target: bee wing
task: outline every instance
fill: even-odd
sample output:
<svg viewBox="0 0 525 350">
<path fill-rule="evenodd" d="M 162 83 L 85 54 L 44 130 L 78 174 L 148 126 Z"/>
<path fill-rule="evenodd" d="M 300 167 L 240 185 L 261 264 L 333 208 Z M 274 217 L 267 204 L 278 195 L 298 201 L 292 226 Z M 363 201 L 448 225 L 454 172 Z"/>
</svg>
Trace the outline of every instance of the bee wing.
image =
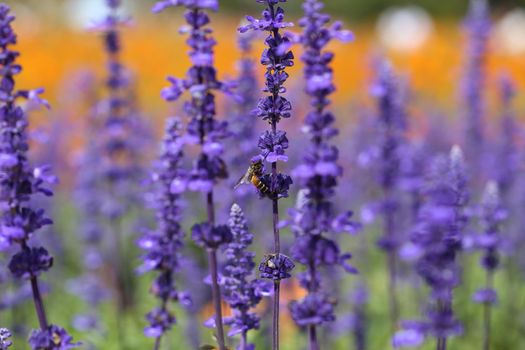
<svg viewBox="0 0 525 350">
<path fill-rule="evenodd" d="M 234 185 L 234 189 L 237 189 L 240 185 L 245 184 L 250 184 L 252 173 L 250 169 L 248 169 L 246 173 L 240 177 L 235 186 Z"/>
</svg>

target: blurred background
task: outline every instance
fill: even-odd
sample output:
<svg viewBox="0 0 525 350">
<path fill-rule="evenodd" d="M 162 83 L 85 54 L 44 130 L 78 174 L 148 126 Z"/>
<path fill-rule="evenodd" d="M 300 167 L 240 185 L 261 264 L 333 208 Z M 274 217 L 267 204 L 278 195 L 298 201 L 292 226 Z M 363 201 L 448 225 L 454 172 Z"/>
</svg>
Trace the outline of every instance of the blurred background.
<svg viewBox="0 0 525 350">
<path fill-rule="evenodd" d="M 329 0 L 326 7 L 335 18 L 342 20 L 355 32 L 355 43 L 343 47 L 335 44 L 333 48 L 336 52 L 335 75 L 339 91 L 335 96 L 336 100 L 362 99 L 369 93 L 363 88 L 369 78 L 370 59 L 374 54 L 385 53 L 407 78 L 420 99 L 429 97 L 445 108 L 457 98 L 456 80 L 461 71 L 462 55 L 461 44 L 464 38 L 460 27 L 469 1 L 445 1 Z M 104 56 L 99 35 L 86 29 L 105 14 L 103 0 L 45 0 L 8 0 L 18 18 L 14 26 L 18 30 L 22 63 L 25 68 L 20 80 L 23 86 L 46 86 L 46 97 L 52 102 L 59 100 L 63 90 L 79 70 L 90 70 L 100 76 L 104 69 Z M 146 112 L 161 113 L 165 106 L 158 95 L 164 85 L 166 73 L 181 76 L 189 63 L 184 54 L 184 38 L 177 32 L 182 20 L 171 12 L 153 16 L 149 10 L 153 1 L 141 0 L 126 0 L 124 12 L 132 17 L 134 23 L 123 31 L 124 61 L 136 75 L 139 102 Z M 525 67 L 522 60 L 525 53 L 525 20 L 524 1 L 499 0 L 492 1 L 495 24 L 489 60 L 489 74 L 493 79 L 504 69 L 518 79 L 518 88 L 525 85 Z M 235 61 L 239 56 L 236 47 L 235 30 L 245 15 L 258 13 L 257 3 L 250 0 L 221 1 L 221 11 L 213 17 L 218 40 L 216 59 L 220 76 L 235 75 Z M 300 16 L 300 1 L 291 1 L 286 7 L 295 9 L 289 14 L 292 21 Z"/>
</svg>

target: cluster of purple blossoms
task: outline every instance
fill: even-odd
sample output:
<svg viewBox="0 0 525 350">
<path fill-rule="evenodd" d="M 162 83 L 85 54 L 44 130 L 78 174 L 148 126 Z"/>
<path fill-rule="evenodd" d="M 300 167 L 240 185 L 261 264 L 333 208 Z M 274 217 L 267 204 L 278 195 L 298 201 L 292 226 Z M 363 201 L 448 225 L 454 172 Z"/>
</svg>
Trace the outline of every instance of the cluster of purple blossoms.
<svg viewBox="0 0 525 350">
<path fill-rule="evenodd" d="M 191 50 L 189 54 L 193 65 L 188 71 L 185 79 L 169 77 L 170 86 L 162 90 L 162 97 L 168 101 L 177 101 L 184 91 L 190 92 L 191 100 L 184 103 L 184 110 L 190 119 L 185 137 L 185 142 L 200 145 L 203 150 L 196 161 L 187 181 L 188 190 L 206 193 L 211 192 L 216 181 L 227 177 L 228 173 L 224 162 L 222 158 L 223 148 L 221 141 L 229 136 L 226 122 L 215 120 L 216 108 L 214 90 L 220 90 L 228 92 L 229 86 L 217 80 L 213 57 L 213 49 L 216 43 L 211 30 L 207 26 L 211 20 L 205 10 L 217 10 L 218 4 L 217 0 L 205 1 L 192 0 L 182 1 L 159 1 L 152 10 L 157 13 L 170 6 L 183 6 L 188 9 L 184 16 L 188 25 L 181 28 L 181 32 L 188 33 L 189 37 L 186 42 Z"/>
<path fill-rule="evenodd" d="M 182 168 L 183 148 L 181 125 L 177 119 L 168 119 L 166 127 L 162 150 L 157 169 L 152 176 L 154 191 L 153 201 L 156 209 L 157 229 L 152 232 L 147 232 L 137 243 L 145 252 L 142 258 L 143 264 L 139 268 L 139 272 L 157 271 L 158 275 L 155 279 L 150 290 L 160 301 L 162 305 L 148 313 L 147 318 L 150 324 L 144 331 L 147 336 L 156 338 L 159 343 L 163 334 L 169 330 L 176 321 L 175 317 L 168 306 L 171 301 L 181 301 L 184 306 L 191 302 L 186 294 L 177 290 L 175 274 L 180 269 L 180 252 L 183 246 L 184 234 L 180 222 L 181 217 L 180 188 L 178 184 L 185 179 L 185 172 Z"/>
<path fill-rule="evenodd" d="M 10 331 L 8 329 L 4 328 L 0 328 L 0 350 L 8 350 L 8 349 L 12 344 L 12 342 L 8 339 L 10 339 L 12 335 Z"/>
<path fill-rule="evenodd" d="M 73 338 L 62 328 L 58 326 L 54 325 L 50 325 L 45 331 L 41 330 L 34 330 L 30 336 L 29 341 L 32 350 L 66 350 L 77 347 L 81 344 L 73 342 Z"/>
<path fill-rule="evenodd" d="M 480 216 L 483 227 L 483 232 L 475 237 L 475 247 L 483 252 L 483 255 L 480 262 L 482 267 L 486 270 L 487 276 L 487 284 L 484 289 L 479 290 L 473 295 L 473 300 L 478 303 L 493 304 L 497 302 L 497 293 L 493 288 L 493 277 L 495 271 L 499 265 L 499 260 L 498 251 L 501 244 L 501 238 L 499 234 L 502 226 L 507 216 L 507 212 L 504 208 L 502 204 L 497 183 L 495 182 L 489 182 L 486 186 L 481 203 L 480 212 Z"/>
<path fill-rule="evenodd" d="M 2 4 L 0 8 L 0 63 L 1 67 L 0 100 L 0 206 L 1 210 L 0 225 L 0 250 L 8 250 L 16 245 L 20 245 L 20 251 L 13 255 L 9 264 L 9 268 L 14 277 L 29 280 L 32 288 L 34 303 L 41 329 L 33 331 L 29 339 L 32 349 L 67 349 L 75 346 L 70 337 L 65 331 L 57 326 L 48 324 L 37 277 L 52 266 L 53 259 L 44 247 L 31 247 L 28 242 L 37 230 L 52 223 L 42 209 L 34 209 L 31 205 L 32 198 L 39 193 L 48 196 L 53 195 L 47 184 L 56 183 L 56 177 L 50 174 L 48 166 L 31 168 L 27 158 L 27 154 L 29 147 L 27 135 L 28 122 L 24 110 L 16 104 L 18 99 L 23 98 L 48 105 L 38 97 L 42 89 L 31 91 L 16 90 L 14 76 L 21 72 L 22 67 L 15 61 L 20 54 L 9 47 L 17 43 L 17 38 L 11 26 L 14 16 L 9 14 L 10 8 Z M 43 338 L 52 339 L 52 343 L 46 343 Z"/>
<path fill-rule="evenodd" d="M 215 120 L 216 108 L 214 91 L 221 91 L 229 93 L 229 85 L 217 80 L 217 73 L 214 67 L 214 54 L 213 50 L 216 42 L 209 27 L 210 19 L 205 10 L 218 11 L 218 0 L 163 0 L 157 2 L 152 12 L 159 12 L 169 7 L 183 7 L 187 9 L 184 15 L 187 25 L 181 28 L 181 32 L 189 35 L 186 42 L 190 49 L 189 54 L 192 64 L 184 79 L 169 77 L 170 86 L 162 90 L 161 96 L 168 101 L 176 101 L 186 90 L 192 98 L 184 103 L 184 111 L 190 118 L 184 140 L 185 144 L 195 144 L 200 146 L 200 152 L 184 183 L 178 183 L 181 191 L 186 189 L 203 193 L 206 199 L 207 221 L 193 225 L 191 230 L 193 242 L 207 251 L 212 285 L 212 294 L 215 312 L 215 326 L 217 330 L 217 341 L 220 350 L 225 350 L 225 344 L 222 320 L 221 293 L 218 282 L 217 249 L 221 246 L 231 241 L 232 235 L 230 229 L 227 225 L 215 225 L 214 187 L 217 181 L 228 177 L 228 173 L 225 163 L 222 158 L 223 150 L 222 140 L 229 136 L 226 122 Z"/>
<path fill-rule="evenodd" d="M 335 116 L 326 109 L 330 105 L 329 95 L 335 91 L 333 80 L 333 72 L 330 66 L 334 55 L 324 49 L 333 38 L 348 41 L 352 39 L 352 34 L 348 31 L 342 30 L 341 22 L 336 22 L 331 26 L 327 26 L 330 20 L 328 15 L 320 13 L 324 3 L 317 0 L 307 0 L 303 6 L 305 17 L 298 22 L 305 30 L 296 40 L 304 46 L 305 51 L 302 57 L 305 67 L 306 92 L 311 99 L 312 110 L 307 114 L 303 129 L 310 139 L 310 144 L 302 163 L 294 170 L 293 175 L 301 187 L 302 200 L 298 207 L 290 212 L 292 219 L 292 229 L 296 236 L 296 240 L 292 249 L 292 257 L 298 262 L 306 266 L 307 270 L 299 275 L 301 285 L 308 290 L 308 295 L 302 300 L 292 302 L 290 306 L 293 319 L 300 326 L 310 326 L 310 341 L 313 350 L 318 348 L 315 327 L 335 320 L 333 299 L 321 287 L 319 269 L 336 265 L 344 267 L 347 272 L 356 273 L 356 269 L 345 262 L 352 256 L 348 253 L 341 253 L 336 240 L 324 237 L 323 233 L 355 232 L 357 225 L 351 221 L 352 211 L 337 215 L 331 199 L 335 195 L 338 179 L 342 174 L 342 169 L 338 163 L 338 149 L 329 141 L 339 133 L 334 126 Z"/>
<path fill-rule="evenodd" d="M 491 29 L 491 22 L 489 5 L 487 0 L 470 0 L 470 8 L 465 23 L 466 30 L 468 38 L 465 68 L 465 74 L 462 85 L 462 96 L 464 103 L 466 130 L 466 155 L 475 167 L 482 166 L 479 162 L 479 155 L 483 153 L 484 141 L 484 118 L 486 110 L 483 85 L 484 86 L 486 82 L 486 60 Z"/>
<path fill-rule="evenodd" d="M 458 146 L 454 146 L 449 157 L 438 157 L 433 164 L 428 186 L 424 190 L 426 199 L 419 212 L 418 221 L 411 235 L 411 240 L 414 245 L 412 252 L 417 272 L 431 289 L 430 302 L 427 309 L 427 321 L 408 321 L 404 323 L 405 330 L 397 334 L 393 341 L 395 346 L 418 346 L 426 335 L 434 336 L 438 342 L 438 350 L 446 348 L 446 338 L 462 333 L 462 327 L 460 323 L 454 316 L 452 306 L 453 290 L 459 283 L 459 268 L 455 259 L 462 247 L 462 235 L 468 220 L 466 209 L 469 197 L 467 190 L 467 180 L 462 151 Z"/>
<path fill-rule="evenodd" d="M 249 232 L 246 220 L 243 211 L 237 204 L 233 204 L 230 214 L 229 225 L 233 237 L 232 241 L 225 246 L 225 251 L 226 261 L 224 267 L 223 277 L 224 299 L 233 310 L 233 316 L 225 321 L 231 328 L 228 335 L 232 336 L 237 334 L 241 334 L 240 350 L 254 349 L 255 345 L 247 343 L 247 332 L 253 329 L 258 329 L 260 319 L 258 315 L 250 310 L 256 306 L 261 300 L 263 296 L 269 295 L 269 288 L 268 284 L 258 279 L 253 279 L 252 276 L 255 266 L 254 259 L 255 253 L 247 251 L 248 247 L 253 243 L 253 234 Z"/>
<path fill-rule="evenodd" d="M 266 160 L 272 164 L 272 172 L 264 174 L 260 180 L 269 188 L 269 193 L 260 192 L 261 197 L 267 195 L 276 200 L 288 196 L 288 191 L 292 181 L 291 177 L 285 174 L 277 172 L 277 161 L 286 162 L 288 158 L 285 153 L 289 145 L 288 139 L 285 131 L 276 129 L 279 121 L 284 118 L 291 118 L 292 105 L 283 95 L 286 91 L 284 85 L 289 76 L 285 69 L 294 65 L 294 54 L 289 50 L 292 44 L 289 37 L 280 33 L 280 29 L 288 28 L 293 24 L 284 21 L 284 11 L 281 7 L 277 6 L 279 2 L 287 2 L 282 0 L 269 0 L 265 1 L 257 1 L 267 6 L 262 13 L 262 19 L 257 19 L 250 16 L 246 17 L 248 24 L 239 28 L 241 34 L 250 30 L 270 32 L 265 41 L 267 48 L 262 52 L 261 63 L 266 67 L 264 92 L 269 94 L 260 99 L 255 110 L 254 114 L 271 125 L 271 129 L 264 132 L 260 135 L 258 145 L 261 154 L 253 160 Z"/>
</svg>

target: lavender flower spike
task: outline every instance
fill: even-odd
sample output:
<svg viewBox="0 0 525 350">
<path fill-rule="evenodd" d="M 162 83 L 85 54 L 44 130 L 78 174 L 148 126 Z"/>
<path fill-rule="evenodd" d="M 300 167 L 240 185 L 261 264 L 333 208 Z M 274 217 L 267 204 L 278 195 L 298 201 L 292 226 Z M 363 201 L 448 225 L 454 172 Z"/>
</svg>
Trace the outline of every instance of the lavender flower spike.
<svg viewBox="0 0 525 350">
<path fill-rule="evenodd" d="M 233 316 L 226 322 L 231 327 L 229 335 L 241 334 L 241 341 L 238 349 L 243 350 L 254 349 L 256 345 L 247 343 L 247 335 L 248 331 L 259 328 L 260 317 L 249 309 L 254 308 L 260 302 L 263 296 L 268 295 L 266 284 L 261 280 L 251 278 L 255 265 L 254 261 L 255 253 L 246 250 L 252 244 L 253 236 L 248 230 L 247 223 L 242 210 L 237 204 L 233 204 L 230 214 L 229 226 L 232 233 L 233 238 L 231 242 L 225 246 L 225 251 L 227 260 L 224 267 L 224 299 L 234 311 Z"/>
<path fill-rule="evenodd" d="M 214 59 L 213 49 L 216 43 L 212 36 L 212 30 L 207 26 L 211 21 L 205 10 L 218 10 L 218 0 L 166 0 L 157 2 L 152 11 L 156 12 L 172 6 L 181 6 L 187 9 L 185 16 L 187 24 L 180 31 L 190 34 L 187 42 L 190 48 L 189 56 L 193 65 L 188 71 L 185 79 L 169 78 L 171 86 L 162 90 L 162 96 L 168 101 L 177 100 L 185 90 L 191 94 L 191 100 L 184 103 L 184 109 L 190 119 L 185 137 L 186 142 L 196 144 L 200 147 L 200 152 L 188 177 L 187 188 L 192 191 L 202 192 L 206 199 L 207 221 L 196 224 L 192 227 L 192 239 L 201 247 L 207 250 L 212 286 L 212 294 L 215 312 L 215 325 L 217 329 L 217 342 L 220 350 L 225 350 L 225 343 L 222 318 L 221 293 L 218 282 L 217 249 L 232 240 L 230 229 L 227 225 L 216 225 L 215 218 L 214 193 L 214 187 L 217 181 L 227 178 L 228 174 L 225 164 L 222 158 L 223 148 L 221 141 L 228 136 L 227 123 L 215 119 L 216 108 L 214 91 L 219 90 L 227 92 L 228 86 L 218 81 L 213 63 Z"/>
<path fill-rule="evenodd" d="M 454 146 L 449 157 L 443 157 L 437 158 L 433 165 L 430 181 L 425 191 L 427 201 L 420 207 L 418 222 L 411 235 L 411 240 L 418 251 L 419 258 L 415 265 L 418 273 L 424 280 L 431 290 L 426 320 L 419 322 L 404 322 L 405 330 L 398 332 L 392 341 L 400 346 L 420 343 L 423 336 L 434 336 L 437 340 L 437 350 L 445 350 L 447 346 L 447 338 L 462 333 L 461 323 L 456 319 L 452 308 L 453 290 L 459 283 L 459 269 L 456 259 L 462 245 L 462 233 L 467 222 L 465 207 L 468 201 L 467 180 L 461 148 Z"/>
<path fill-rule="evenodd" d="M 372 88 L 372 94 L 377 98 L 378 112 L 377 127 L 379 131 L 378 139 L 379 161 L 377 175 L 382 194 L 381 212 L 383 220 L 383 233 L 377 244 L 387 254 L 389 299 L 390 312 L 392 326 L 395 326 L 398 320 L 397 279 L 397 257 L 400 241 L 396 218 L 399 214 L 398 191 L 400 183 L 401 171 L 402 147 L 405 142 L 406 116 L 401 97 L 400 84 L 389 62 L 383 60 L 378 66 L 377 80 Z"/>
<path fill-rule="evenodd" d="M 507 212 L 503 208 L 499 194 L 498 186 L 496 182 L 489 182 L 486 187 L 483 196 L 480 211 L 483 228 L 483 233 L 477 236 L 475 242 L 476 247 L 482 251 L 483 255 L 481 261 L 481 265 L 486 271 L 486 283 L 485 288 L 478 290 L 473 297 L 474 302 L 483 304 L 484 308 L 484 327 L 483 350 L 490 350 L 491 322 L 491 308 L 497 301 L 497 293 L 494 289 L 494 272 L 498 268 L 499 262 L 498 249 L 501 243 L 501 239 L 499 235 L 501 227 L 507 216 Z"/>
<path fill-rule="evenodd" d="M 118 309 L 123 310 L 132 306 L 134 302 L 134 273 L 127 262 L 126 249 L 127 240 L 125 234 L 128 228 L 123 221 L 124 215 L 131 210 L 139 207 L 142 202 L 142 197 L 138 190 L 143 174 L 141 166 L 142 155 L 141 144 L 137 136 L 138 124 L 143 122 L 139 120 L 133 101 L 133 94 L 131 86 L 131 74 L 121 60 L 122 47 L 120 29 L 126 22 L 119 14 L 120 0 L 105 0 L 108 13 L 106 17 L 97 27 L 101 32 L 107 57 L 107 77 L 105 82 L 106 96 L 97 107 L 100 114 L 98 116 L 102 121 L 102 127 L 97 140 L 100 144 L 100 175 L 103 188 L 103 203 L 101 212 L 112 253 L 109 259 L 112 266 L 112 272 L 115 283 Z M 146 138 L 145 128 L 141 125 L 141 142 Z"/>
<path fill-rule="evenodd" d="M 465 23 L 468 40 L 467 49 L 465 60 L 465 73 L 462 84 L 462 90 L 463 108 L 465 112 L 466 134 L 466 152 L 468 159 L 472 161 L 472 166 L 477 167 L 481 166 L 479 157 L 483 152 L 483 147 L 485 147 L 484 132 L 484 120 L 486 105 L 484 91 L 486 80 L 486 60 L 491 29 L 491 22 L 489 5 L 487 0 L 470 0 L 470 8 Z"/>
<path fill-rule="evenodd" d="M 175 273 L 180 269 L 180 251 L 183 245 L 184 233 L 180 225 L 181 213 L 180 195 L 181 185 L 185 180 L 185 174 L 182 168 L 183 146 L 180 121 L 174 119 L 168 119 L 166 127 L 162 150 L 158 166 L 152 177 L 154 187 L 154 201 L 158 226 L 154 232 L 148 232 L 139 240 L 138 244 L 145 252 L 142 265 L 139 269 L 140 272 L 157 271 L 158 274 L 150 290 L 160 300 L 160 306 L 148 313 L 147 318 L 150 324 L 145 330 L 145 335 L 156 339 L 154 349 L 159 349 L 162 336 L 175 324 L 176 318 L 170 310 L 170 301 L 180 301 L 184 304 L 190 302 L 186 294 L 178 291 L 175 282 Z"/>
<path fill-rule="evenodd" d="M 11 257 L 9 268 L 14 277 L 30 280 L 36 313 L 39 321 L 40 330 L 34 330 L 29 339 L 32 349 L 68 349 L 78 345 L 71 342 L 71 337 L 62 329 L 48 323 L 38 281 L 38 276 L 52 267 L 53 259 L 44 247 L 30 247 L 29 241 L 39 228 L 52 223 L 50 219 L 46 217 L 43 209 L 34 209 L 31 205 L 31 201 L 37 194 L 52 195 L 52 191 L 48 187 L 49 183 L 56 182 L 56 178 L 49 173 L 47 167 L 32 168 L 28 162 L 27 153 L 29 148 L 27 132 L 28 122 L 24 110 L 16 104 L 18 99 L 35 99 L 39 95 L 29 91 L 16 90 L 14 76 L 21 72 L 22 68 L 16 61 L 19 53 L 9 48 L 16 43 L 17 38 L 11 26 L 14 16 L 10 15 L 8 6 L 0 4 L 0 150 L 0 251 L 18 245 L 21 249 Z M 54 337 L 53 346 L 37 341 L 43 337 Z"/>
<path fill-rule="evenodd" d="M 274 283 L 272 350 L 279 350 L 279 312 L 280 280 L 289 277 L 294 265 L 289 258 L 281 254 L 280 247 L 279 214 L 279 199 L 288 196 L 289 187 L 292 183 L 291 177 L 278 171 L 276 162 L 288 160 L 285 152 L 289 145 L 285 132 L 277 128 L 279 121 L 283 118 L 291 117 L 291 103 L 281 95 L 287 91 L 284 85 L 289 76 L 285 68 L 292 66 L 294 57 L 290 50 L 291 42 L 289 38 L 281 34 L 280 30 L 293 24 L 284 21 L 284 11 L 278 4 L 287 0 L 255 0 L 266 6 L 262 13 L 262 19 L 257 19 L 250 16 L 245 17 L 250 24 L 238 28 L 241 33 L 250 30 L 269 32 L 265 42 L 267 48 L 262 52 L 261 63 L 266 67 L 264 91 L 269 94 L 261 98 L 255 111 L 255 115 L 270 124 L 271 129 L 261 134 L 258 145 L 261 150 L 261 154 L 253 160 L 255 164 L 261 163 L 265 160 L 271 163 L 271 172 L 255 176 L 262 185 L 257 186 L 261 196 L 269 198 L 272 202 L 272 215 L 274 238 L 274 253 L 266 257 L 259 267 L 261 277 L 272 279 Z"/>
<path fill-rule="evenodd" d="M 320 13 L 324 3 L 318 0 L 306 0 L 303 5 L 305 16 L 299 23 L 304 29 L 298 40 L 303 45 L 305 52 L 302 57 L 305 67 L 306 92 L 311 100 L 311 110 L 307 115 L 303 127 L 310 140 L 310 145 L 306 152 L 302 164 L 294 170 L 293 175 L 298 181 L 304 196 L 301 205 L 295 210 L 291 211 L 292 227 L 296 240 L 292 250 L 293 258 L 306 267 L 306 271 L 300 274 L 300 283 L 308 292 L 306 298 L 290 303 L 291 315 L 298 326 L 308 327 L 310 350 L 318 350 L 317 328 L 335 320 L 334 303 L 327 290 L 322 290 L 319 269 L 338 265 L 355 274 L 355 269 L 345 262 L 352 256 L 347 253 L 342 253 L 335 239 L 324 237 L 325 233 L 353 232 L 356 226 L 350 219 L 353 213 L 347 212 L 337 216 L 331 199 L 336 191 L 337 182 L 342 173 L 342 169 L 338 163 L 338 149 L 329 142 L 338 132 L 333 125 L 335 121 L 334 115 L 326 109 L 330 102 L 328 98 L 335 89 L 333 82 L 333 72 L 330 66 L 334 54 L 324 49 L 332 39 L 351 39 L 351 32 L 341 30 L 342 24 L 337 22 L 330 26 L 326 26 L 331 19 L 328 15 Z"/>
</svg>

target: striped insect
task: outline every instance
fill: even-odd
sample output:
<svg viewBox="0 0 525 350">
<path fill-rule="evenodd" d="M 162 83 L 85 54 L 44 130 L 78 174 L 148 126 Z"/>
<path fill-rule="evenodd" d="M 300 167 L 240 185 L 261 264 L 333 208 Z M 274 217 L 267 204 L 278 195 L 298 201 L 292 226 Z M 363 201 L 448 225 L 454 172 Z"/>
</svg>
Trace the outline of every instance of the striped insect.
<svg viewBox="0 0 525 350">
<path fill-rule="evenodd" d="M 236 184 L 234 188 L 235 189 L 244 184 L 251 184 L 257 188 L 262 194 L 269 194 L 270 190 L 267 185 L 262 182 L 261 178 L 263 175 L 264 170 L 263 159 L 258 158 L 258 159 L 252 161 L 251 165 L 243 176 L 239 180 Z"/>
</svg>

